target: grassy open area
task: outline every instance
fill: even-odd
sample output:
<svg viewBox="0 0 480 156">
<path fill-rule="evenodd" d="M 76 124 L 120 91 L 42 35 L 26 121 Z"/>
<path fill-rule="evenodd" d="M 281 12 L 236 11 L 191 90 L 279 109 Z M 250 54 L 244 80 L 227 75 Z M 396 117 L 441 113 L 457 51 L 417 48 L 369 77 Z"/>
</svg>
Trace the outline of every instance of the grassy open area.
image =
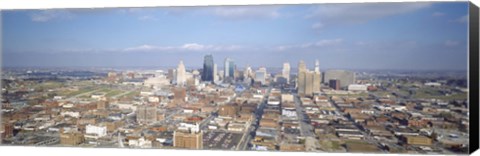
<svg viewBox="0 0 480 156">
<path fill-rule="evenodd" d="M 42 82 L 44 83 L 39 83 L 34 86 L 33 88 L 36 90 L 42 90 L 53 89 L 63 87 L 63 84 L 60 82 Z"/>
<path fill-rule="evenodd" d="M 125 91 L 119 90 L 112 90 L 108 92 L 107 92 L 106 96 L 109 97 L 117 95 L 122 93 Z"/>
<path fill-rule="evenodd" d="M 379 150 L 379 148 L 375 145 L 362 141 L 356 140 L 347 140 L 346 139 L 345 144 L 347 148 L 348 152 L 378 152 Z"/>
<path fill-rule="evenodd" d="M 441 92 L 433 88 L 421 88 L 423 89 L 418 89 L 413 97 L 416 98 L 432 99 L 451 100 L 458 100 L 467 99 L 467 93 L 460 93 L 448 95 L 447 96 L 442 94 L 441 93 Z"/>
<path fill-rule="evenodd" d="M 341 144 L 341 142 L 340 141 L 325 139 L 324 140 L 320 140 L 320 146 L 321 146 L 323 150 L 329 151 L 333 151 L 340 150 L 342 149 Z"/>
<path fill-rule="evenodd" d="M 90 89 L 80 89 L 77 91 L 75 91 L 67 93 L 66 96 L 74 96 L 80 94 L 87 93 L 85 92 L 94 91 Z"/>
</svg>

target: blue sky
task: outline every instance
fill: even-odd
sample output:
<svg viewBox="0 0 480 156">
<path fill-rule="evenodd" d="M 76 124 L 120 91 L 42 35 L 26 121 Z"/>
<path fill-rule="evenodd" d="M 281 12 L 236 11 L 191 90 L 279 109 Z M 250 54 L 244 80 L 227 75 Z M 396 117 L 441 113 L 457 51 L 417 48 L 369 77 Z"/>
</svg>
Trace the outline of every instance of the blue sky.
<svg viewBox="0 0 480 156">
<path fill-rule="evenodd" d="M 467 70 L 467 26 L 468 2 L 419 2 L 417 3 L 372 3 L 292 5 L 232 6 L 192 7 L 121 8 L 34 10 L 2 10 L 2 61 L 4 66 L 105 66 L 109 67 L 132 66 L 174 66 L 182 59 L 187 67 L 201 67 L 204 55 L 213 54 L 215 62 L 221 67 L 225 57 L 233 58 L 240 68 L 250 65 L 254 66 L 281 67 L 283 62 L 290 62 L 294 68 L 300 59 L 305 60 L 309 68 L 313 68 L 314 60 L 319 59 L 322 68 L 373 69 L 454 69 Z"/>
</svg>

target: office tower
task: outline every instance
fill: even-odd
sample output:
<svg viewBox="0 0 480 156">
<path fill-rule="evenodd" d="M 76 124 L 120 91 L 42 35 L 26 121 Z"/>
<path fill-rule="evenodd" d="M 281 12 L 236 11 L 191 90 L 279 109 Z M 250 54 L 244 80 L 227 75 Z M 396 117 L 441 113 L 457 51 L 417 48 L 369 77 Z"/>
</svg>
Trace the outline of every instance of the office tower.
<svg viewBox="0 0 480 156">
<path fill-rule="evenodd" d="M 300 60 L 298 67 L 297 84 L 297 92 L 300 96 L 304 96 L 305 94 L 305 87 L 306 83 L 305 81 L 306 77 L 306 73 L 307 69 L 306 65 L 303 60 Z"/>
<path fill-rule="evenodd" d="M 236 69 L 236 65 L 235 65 L 233 60 L 232 60 L 228 63 L 230 63 L 228 73 L 229 73 L 229 77 L 234 77 L 234 74 Z"/>
<path fill-rule="evenodd" d="M 300 60 L 298 68 L 299 72 L 300 72 L 308 70 L 306 65 L 304 61 L 302 60 Z"/>
<path fill-rule="evenodd" d="M 335 79 L 331 79 L 330 81 L 329 79 L 329 87 L 335 90 L 340 90 L 340 80 Z"/>
<path fill-rule="evenodd" d="M 181 86 L 185 85 L 186 81 L 186 72 L 185 67 L 182 60 L 181 62 L 180 60 L 180 62 L 177 68 L 176 78 L 177 82 L 176 80 L 177 85 Z"/>
<path fill-rule="evenodd" d="M 265 85 L 266 84 L 267 72 L 266 68 L 262 67 L 258 69 L 255 73 L 255 81 L 257 82 L 261 82 L 262 85 Z"/>
<path fill-rule="evenodd" d="M 354 84 L 355 82 L 355 76 L 354 72 L 350 71 L 340 70 L 329 70 L 324 73 L 324 82 L 329 82 L 329 80 L 335 79 L 340 80 L 341 84 L 340 82 L 342 88 L 346 87 L 351 84 Z"/>
<path fill-rule="evenodd" d="M 244 78 L 252 78 L 253 72 L 250 66 L 248 64 L 244 72 Z"/>
<path fill-rule="evenodd" d="M 214 64 L 213 67 L 213 81 L 216 82 L 219 80 L 218 72 L 217 65 L 218 64 Z"/>
<path fill-rule="evenodd" d="M 140 105 L 142 106 L 137 106 L 136 113 L 136 115 L 137 123 L 142 124 L 150 124 L 156 122 L 157 116 L 157 111 L 156 107 L 152 106 Z"/>
<path fill-rule="evenodd" d="M 311 96 L 313 95 L 314 87 L 314 78 L 315 72 L 311 71 L 306 70 L 308 71 L 304 72 L 305 74 L 305 78 L 304 83 L 305 81 L 305 87 L 304 85 L 305 90 L 304 92 L 305 96 Z"/>
<path fill-rule="evenodd" d="M 231 78 L 233 78 L 234 77 L 234 73 L 235 65 L 232 59 L 228 58 L 226 58 L 224 64 L 225 62 L 224 69 L 224 79 Z"/>
<path fill-rule="evenodd" d="M 215 72 L 216 72 L 215 69 L 214 65 L 213 56 L 211 55 L 207 55 L 204 57 L 203 72 L 202 77 L 202 81 L 206 81 L 211 82 L 214 80 Z"/>
<path fill-rule="evenodd" d="M 315 63 L 314 75 L 313 80 L 313 92 L 315 93 L 319 93 L 321 88 L 321 74 L 319 64 L 319 60 L 316 60 Z"/>
<path fill-rule="evenodd" d="M 193 133 L 195 132 L 184 131 L 176 130 L 178 131 L 174 131 L 173 138 L 173 146 L 176 148 L 197 149 L 203 149 L 203 133 L 201 132 Z"/>
<path fill-rule="evenodd" d="M 287 81 L 287 84 L 289 84 L 290 78 L 290 64 L 287 62 L 286 62 L 283 64 L 282 75 Z"/>
<path fill-rule="evenodd" d="M 306 66 L 306 65 L 302 59 L 299 63 L 298 69 L 297 84 L 297 93 L 301 96 L 313 96 L 313 93 L 319 93 L 320 91 L 321 75 L 319 67 L 319 63 L 317 59 L 315 66 L 315 71 L 309 71 Z"/>
</svg>

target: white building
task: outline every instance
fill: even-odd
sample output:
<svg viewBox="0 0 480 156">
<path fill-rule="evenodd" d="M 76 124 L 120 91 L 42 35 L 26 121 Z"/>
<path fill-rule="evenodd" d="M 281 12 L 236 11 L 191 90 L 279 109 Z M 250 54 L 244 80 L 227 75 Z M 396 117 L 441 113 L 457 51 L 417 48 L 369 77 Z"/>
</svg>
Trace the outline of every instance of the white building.
<svg viewBox="0 0 480 156">
<path fill-rule="evenodd" d="M 149 140 L 144 138 L 145 137 L 142 137 L 138 139 L 133 139 L 129 140 L 128 145 L 129 143 L 129 147 L 140 148 L 151 148 L 152 146 L 152 141 Z"/>
<path fill-rule="evenodd" d="M 367 91 L 368 86 L 367 85 L 357 84 L 350 84 L 352 85 L 348 85 L 348 91 Z"/>
<path fill-rule="evenodd" d="M 107 128 L 106 126 L 102 126 L 90 125 L 90 124 L 86 126 L 86 133 L 85 137 L 91 138 L 95 138 L 96 139 L 100 137 L 103 137 L 107 135 Z"/>
<path fill-rule="evenodd" d="M 177 68 L 176 77 L 176 81 L 177 85 L 178 85 L 182 86 L 186 84 L 186 71 L 185 67 L 182 60 L 181 62 L 180 60 L 180 62 Z"/>
<path fill-rule="evenodd" d="M 435 82 L 428 82 L 423 84 L 426 86 L 437 87 L 441 86 L 441 83 Z"/>
<path fill-rule="evenodd" d="M 262 85 L 266 84 L 267 75 L 267 71 L 266 68 L 262 67 L 263 68 L 259 68 L 255 73 L 255 81 L 260 82 L 261 82 Z"/>
<path fill-rule="evenodd" d="M 290 64 L 287 62 L 286 62 L 283 64 L 282 75 L 287 81 L 287 85 L 289 83 L 290 79 Z"/>
<path fill-rule="evenodd" d="M 79 118 L 80 117 L 80 113 L 79 112 L 67 111 L 65 112 L 61 112 L 60 115 L 64 116 L 62 117 L 68 116 L 76 118 Z"/>
</svg>

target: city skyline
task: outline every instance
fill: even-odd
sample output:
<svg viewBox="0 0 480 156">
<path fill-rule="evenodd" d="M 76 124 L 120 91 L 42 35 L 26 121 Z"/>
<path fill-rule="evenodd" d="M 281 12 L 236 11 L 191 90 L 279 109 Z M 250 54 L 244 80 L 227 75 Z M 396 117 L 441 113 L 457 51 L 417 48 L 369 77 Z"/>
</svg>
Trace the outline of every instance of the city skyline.
<svg viewBox="0 0 480 156">
<path fill-rule="evenodd" d="M 317 58 L 321 60 L 323 69 L 409 69 L 432 70 L 467 70 L 467 2 L 420 3 L 377 3 L 355 4 L 271 5 L 246 6 L 177 7 L 137 8 L 83 9 L 74 9 L 2 11 L 3 28 L 2 41 L 3 47 L 2 52 L 3 66 L 10 67 L 40 66 L 51 67 L 73 66 L 84 67 L 102 66 L 109 67 L 172 66 L 183 60 L 187 66 L 202 66 L 204 55 L 211 54 L 215 56 L 214 63 L 222 67 L 224 58 L 232 58 L 238 67 L 255 66 L 280 67 L 283 62 L 295 63 L 302 59 L 310 65 Z M 342 10 L 351 10 L 356 13 L 342 13 Z M 371 11 L 373 7 L 382 9 Z"/>
</svg>

